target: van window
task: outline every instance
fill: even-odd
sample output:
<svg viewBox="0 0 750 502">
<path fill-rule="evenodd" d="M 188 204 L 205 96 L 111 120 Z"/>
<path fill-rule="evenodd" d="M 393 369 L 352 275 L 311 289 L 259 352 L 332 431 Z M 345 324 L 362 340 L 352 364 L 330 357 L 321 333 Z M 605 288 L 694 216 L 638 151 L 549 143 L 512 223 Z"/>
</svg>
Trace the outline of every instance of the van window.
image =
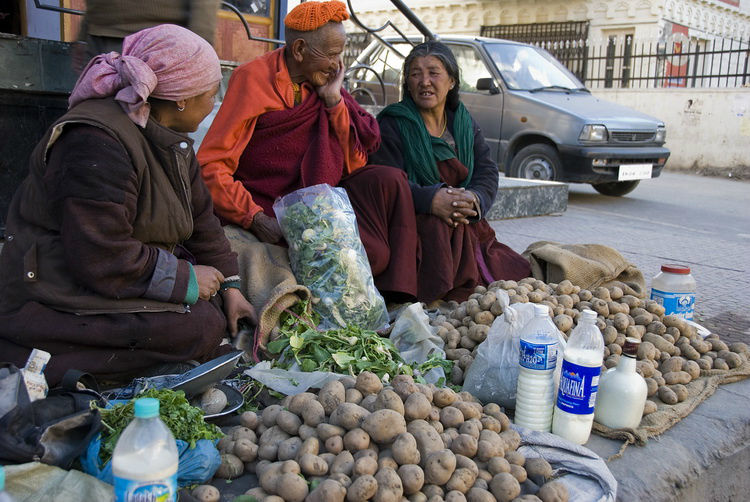
<svg viewBox="0 0 750 502">
<path fill-rule="evenodd" d="M 492 77 L 476 48 L 466 45 L 448 44 L 455 57 L 460 71 L 461 78 L 460 87 L 460 91 L 465 92 L 479 92 L 476 88 L 477 79 L 488 77 Z"/>
</svg>

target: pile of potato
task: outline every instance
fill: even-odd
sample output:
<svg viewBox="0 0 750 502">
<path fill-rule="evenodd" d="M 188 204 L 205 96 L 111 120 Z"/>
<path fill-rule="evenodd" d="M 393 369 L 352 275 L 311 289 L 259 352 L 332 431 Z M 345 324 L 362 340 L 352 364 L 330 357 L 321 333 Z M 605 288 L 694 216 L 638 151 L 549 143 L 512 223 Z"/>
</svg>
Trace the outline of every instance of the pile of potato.
<svg viewBox="0 0 750 502">
<path fill-rule="evenodd" d="M 438 333 L 445 342 L 447 358 L 454 361 L 452 384 L 462 385 L 464 373 L 472 363 L 477 346 L 484 341 L 495 318 L 502 313 L 502 307 L 495 294 L 500 288 L 509 294 L 511 304 L 530 302 L 548 305 L 555 324 L 567 338 L 584 309 L 594 310 L 599 316 L 597 322 L 605 342 L 603 370 L 617 365 L 626 336 L 641 340 L 637 364 L 638 372 L 647 380 L 649 397 L 644 414 L 657 410 L 657 402 L 675 404 L 687 398 L 687 384 L 701 375 L 701 370 L 728 370 L 742 365 L 748 358 L 748 348 L 746 344 L 738 342 L 727 345 L 714 333 L 703 339 L 692 326 L 676 316 L 665 316 L 664 308 L 655 301 L 624 294 L 620 287 L 598 287 L 591 291 L 583 289 L 566 280 L 558 284 L 548 284 L 530 277 L 517 281 L 497 281 L 486 287 L 478 287 L 468 300 L 460 304 L 452 301 L 450 313 L 434 316 L 431 323 L 438 328 Z"/>
<path fill-rule="evenodd" d="M 355 378 L 347 377 L 327 383 L 316 395 L 308 392 L 285 398 L 280 404 L 266 407 L 260 414 L 245 412 L 240 416 L 242 425 L 231 428 L 218 445 L 223 460 L 216 477 L 230 479 L 248 472 L 257 474 L 260 486 L 245 493 L 265 502 L 351 502 L 371 500 L 378 502 L 415 502 L 568 501 L 568 491 L 562 483 L 552 480 L 552 467 L 543 459 L 527 459 L 517 450 L 521 437 L 511 428 L 509 419 L 495 403 L 483 406 L 466 393 L 457 393 L 450 389 L 415 383 L 411 376 L 399 375 L 386 387 L 373 373 L 365 372 Z M 197 489 L 209 491 L 205 486 Z"/>
</svg>

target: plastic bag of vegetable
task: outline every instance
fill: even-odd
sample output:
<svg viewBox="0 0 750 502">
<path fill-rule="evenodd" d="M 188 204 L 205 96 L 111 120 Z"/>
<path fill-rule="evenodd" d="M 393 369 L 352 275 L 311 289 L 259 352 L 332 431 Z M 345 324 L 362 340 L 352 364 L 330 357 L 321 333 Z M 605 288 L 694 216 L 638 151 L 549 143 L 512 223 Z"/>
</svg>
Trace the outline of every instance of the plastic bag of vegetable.
<svg viewBox="0 0 750 502">
<path fill-rule="evenodd" d="M 436 334 L 437 328 L 430 326 L 429 320 L 422 307 L 422 303 L 413 303 L 401 311 L 396 319 L 390 335 L 391 340 L 406 363 L 423 363 L 432 357 L 436 357 L 445 360 L 444 341 Z M 426 382 L 442 385 L 446 382 L 444 367 L 433 367 L 423 375 Z"/>
<path fill-rule="evenodd" d="M 298 281 L 309 289 L 313 296 L 313 308 L 321 317 L 321 328 L 342 328 L 351 323 L 365 329 L 377 330 L 385 326 L 388 320 L 385 302 L 375 286 L 367 256 L 360 239 L 354 211 L 344 189 L 322 184 L 300 189 L 276 200 L 273 207 L 285 238 L 289 245 L 289 255 L 292 269 Z"/>
</svg>

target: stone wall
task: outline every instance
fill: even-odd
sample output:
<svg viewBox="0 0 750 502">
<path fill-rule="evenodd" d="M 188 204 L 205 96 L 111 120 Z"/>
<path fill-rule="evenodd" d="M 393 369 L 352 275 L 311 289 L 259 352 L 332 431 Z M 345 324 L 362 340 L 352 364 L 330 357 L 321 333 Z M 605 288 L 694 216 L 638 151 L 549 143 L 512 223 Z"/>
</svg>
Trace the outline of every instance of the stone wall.
<svg viewBox="0 0 750 502">
<path fill-rule="evenodd" d="M 750 142 L 750 88 L 728 89 L 595 89 L 592 94 L 603 99 L 621 104 L 664 120 L 667 128 L 667 147 L 672 151 L 667 165 L 668 169 L 697 169 L 701 170 L 724 169 L 750 171 L 750 158 L 747 153 Z"/>
</svg>

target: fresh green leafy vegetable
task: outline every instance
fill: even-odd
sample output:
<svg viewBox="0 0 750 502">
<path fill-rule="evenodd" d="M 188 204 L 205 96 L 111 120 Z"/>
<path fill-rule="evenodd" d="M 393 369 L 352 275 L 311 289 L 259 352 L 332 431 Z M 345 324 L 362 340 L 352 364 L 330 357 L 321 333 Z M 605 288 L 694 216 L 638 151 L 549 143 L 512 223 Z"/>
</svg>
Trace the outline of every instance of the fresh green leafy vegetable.
<svg viewBox="0 0 750 502">
<path fill-rule="evenodd" d="M 99 454 L 102 464 L 109 461 L 117 441 L 125 427 L 134 419 L 134 402 L 136 398 L 149 397 L 158 399 L 160 403 L 160 418 L 171 431 L 176 439 L 186 441 L 192 449 L 199 439 L 219 439 L 224 435 L 216 425 L 207 423 L 203 420 L 204 412 L 199 408 L 190 405 L 183 391 L 150 388 L 126 403 L 116 404 L 109 408 L 103 408 L 97 407 L 92 400 L 92 407 L 98 408 L 100 413 L 103 427 L 101 448 Z"/>
<path fill-rule="evenodd" d="M 356 375 L 364 371 L 370 371 L 381 377 L 402 374 L 414 375 L 416 382 L 425 383 L 423 375 L 434 368 L 443 368 L 448 378 L 452 367 L 452 362 L 434 355 L 421 364 L 406 364 L 390 339 L 381 337 L 377 332 L 350 325 L 343 329 L 321 330 L 316 328 L 319 317 L 315 312 L 310 312 L 306 301 L 299 303 L 280 317 L 280 338 L 267 344 L 270 353 L 280 355 L 274 366 L 288 370 L 295 362 L 304 371 L 323 371 Z"/>
<path fill-rule="evenodd" d="M 274 207 L 282 230 L 288 243 L 291 266 L 298 281 L 310 289 L 314 298 L 313 309 L 320 314 L 324 328 L 345 328 L 351 324 L 370 329 L 378 329 L 387 323 L 388 317 L 385 302 L 375 286 L 367 256 L 360 240 L 355 217 L 345 191 L 325 185 L 317 185 L 296 191 L 282 198 Z"/>
</svg>

